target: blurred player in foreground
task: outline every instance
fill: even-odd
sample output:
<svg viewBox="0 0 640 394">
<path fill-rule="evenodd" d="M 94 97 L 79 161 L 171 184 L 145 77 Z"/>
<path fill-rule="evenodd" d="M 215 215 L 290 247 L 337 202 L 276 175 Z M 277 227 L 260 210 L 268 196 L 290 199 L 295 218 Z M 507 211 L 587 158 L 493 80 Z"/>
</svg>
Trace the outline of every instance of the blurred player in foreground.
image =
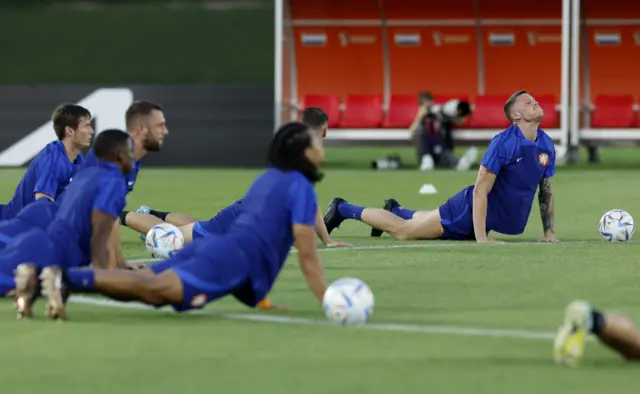
<svg viewBox="0 0 640 394">
<path fill-rule="evenodd" d="M 575 301 L 568 305 L 565 311 L 565 321 L 558 331 L 554 344 L 554 357 L 556 362 L 572 366 L 576 366 L 583 357 L 586 337 L 590 334 L 596 335 L 601 342 L 618 353 L 628 361 L 640 362 L 640 334 L 631 320 L 623 315 L 598 311 L 585 301 Z"/>
<path fill-rule="evenodd" d="M 267 295 L 276 279 L 294 243 L 297 248 L 302 271 L 313 294 L 321 303 L 326 287 L 323 268 L 316 249 L 315 233 L 317 202 L 314 186 L 322 177 L 317 166 L 325 159 L 321 138 L 302 123 L 294 122 L 282 126 L 273 138 L 268 151 L 269 168 L 255 180 L 244 197 L 237 219 L 224 235 L 211 235 L 188 245 L 174 257 L 153 266 L 151 273 L 147 270 L 137 272 L 99 269 L 87 270 L 71 268 L 48 267 L 43 269 L 40 278 L 43 291 L 53 308 L 53 316 L 62 318 L 66 316 L 64 300 L 65 286 L 72 292 L 99 293 L 120 301 L 139 301 L 158 307 L 171 304 L 177 312 L 203 307 L 207 303 L 230 294 L 252 308 Z M 18 267 L 18 284 L 26 283 L 18 289 L 26 301 L 31 299 L 37 276 L 34 264 L 23 264 Z"/>
<path fill-rule="evenodd" d="M 128 135 L 120 130 L 106 130 L 97 136 L 94 147 L 95 154 L 100 161 L 98 165 L 78 172 L 69 186 L 61 202 L 55 218 L 46 230 L 35 229 L 19 235 L 13 239 L 0 254 L 0 287 L 9 290 L 15 287 L 16 304 L 19 318 L 30 316 L 33 299 L 37 294 L 37 283 L 31 278 L 37 267 L 42 268 L 50 265 L 73 267 L 87 266 L 91 264 L 95 267 L 105 268 L 109 267 L 109 241 L 114 221 L 125 205 L 127 190 L 125 174 L 131 171 L 133 166 L 132 145 Z M 14 278 L 14 270 L 24 261 L 32 264 L 18 269 Z"/>
<path fill-rule="evenodd" d="M 143 240 L 148 231 L 155 225 L 165 222 L 178 226 L 186 243 L 210 234 L 224 234 L 232 224 L 241 210 L 243 200 L 239 200 L 222 210 L 211 219 L 202 221 L 191 216 L 179 213 L 157 211 L 143 205 L 135 212 L 123 211 L 120 218 L 121 224 L 141 233 L 140 235 Z M 318 107 L 309 107 L 302 112 L 301 121 L 310 127 L 311 131 L 322 137 L 326 136 L 328 124 L 328 115 Z M 343 247 L 352 245 L 347 243 L 332 241 L 324 223 L 321 209 L 318 205 L 316 214 L 317 220 L 316 231 L 318 236 L 326 247 Z"/>
<path fill-rule="evenodd" d="M 31 162 L 25 174 L 16 189 L 13 198 L 5 205 L 0 205 L 0 220 L 10 219 L 16 216 L 25 206 L 38 199 L 44 198 L 50 201 L 54 201 L 71 181 L 78 167 L 83 161 L 81 150 L 90 146 L 92 136 L 94 132 L 91 123 L 91 114 L 86 108 L 72 104 L 63 104 L 56 108 L 52 116 L 53 126 L 57 140 L 48 144 Z M 47 223 L 52 219 L 49 217 L 33 217 L 41 223 Z"/>
<path fill-rule="evenodd" d="M 537 102 L 526 90 L 515 92 L 504 105 L 504 114 L 513 125 L 494 137 L 482 161 L 475 184 L 464 189 L 451 198 L 436 211 L 416 211 L 404 208 L 394 199 L 385 200 L 384 209 L 366 208 L 350 204 L 341 198 L 333 198 L 324 219 L 329 234 L 346 219 L 355 219 L 372 226 L 371 236 L 380 236 L 384 231 L 401 240 L 432 239 L 475 240 L 482 243 L 496 241 L 487 237 L 489 231 L 512 235 L 521 234 L 525 229 L 537 188 L 544 235 L 539 241 L 546 242 L 555 242 L 554 221 L 554 202 L 550 180 L 555 172 L 555 150 L 552 140 L 539 126 L 544 114 Z"/>
</svg>

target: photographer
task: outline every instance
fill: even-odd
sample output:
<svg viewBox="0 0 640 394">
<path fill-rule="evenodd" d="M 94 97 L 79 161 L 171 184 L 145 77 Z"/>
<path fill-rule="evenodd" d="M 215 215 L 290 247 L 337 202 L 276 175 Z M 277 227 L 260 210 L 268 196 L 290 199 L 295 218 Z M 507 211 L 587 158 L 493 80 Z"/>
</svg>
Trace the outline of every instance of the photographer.
<svg viewBox="0 0 640 394">
<path fill-rule="evenodd" d="M 421 171 L 433 170 L 436 166 L 442 168 L 455 168 L 460 171 L 469 170 L 476 162 L 478 153 L 476 148 L 470 148 L 460 159 L 453 154 L 454 147 L 453 132 L 454 125 L 462 123 L 471 113 L 471 108 L 469 102 L 457 100 L 451 100 L 441 105 L 436 105 L 431 92 L 421 92 L 418 97 L 419 108 L 415 118 L 410 127 L 411 138 L 415 141 L 418 161 Z"/>
</svg>

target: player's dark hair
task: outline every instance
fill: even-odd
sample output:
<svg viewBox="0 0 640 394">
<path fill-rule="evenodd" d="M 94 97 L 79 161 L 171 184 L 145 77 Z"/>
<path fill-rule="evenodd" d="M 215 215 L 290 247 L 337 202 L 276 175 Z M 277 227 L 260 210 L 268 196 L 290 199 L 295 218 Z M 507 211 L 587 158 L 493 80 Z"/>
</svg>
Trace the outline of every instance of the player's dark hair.
<svg viewBox="0 0 640 394">
<path fill-rule="evenodd" d="M 91 114 L 89 110 L 79 105 L 68 103 L 63 103 L 54 110 L 52 117 L 53 128 L 58 139 L 61 140 L 65 137 L 66 133 L 65 131 L 66 127 L 70 127 L 75 130 L 77 129 L 81 118 L 84 117 L 90 120 L 91 118 Z"/>
<path fill-rule="evenodd" d="M 418 104 L 422 106 L 425 101 L 433 101 L 434 99 L 433 95 L 432 93 L 427 91 L 422 91 L 424 92 L 420 92 L 418 96 Z"/>
<path fill-rule="evenodd" d="M 268 159 L 269 165 L 284 171 L 296 170 L 303 174 L 311 183 L 315 183 L 321 180 L 323 175 L 320 172 L 317 166 L 306 157 L 305 150 L 311 146 L 312 142 L 312 136 L 307 125 L 300 122 L 290 122 L 280 127 L 271 141 L 268 152 Z"/>
<path fill-rule="evenodd" d="M 128 145 L 129 135 L 125 132 L 119 129 L 109 129 L 100 133 L 95 139 L 93 150 L 98 159 L 112 161 L 119 157 L 117 156 L 128 149 Z"/>
<path fill-rule="evenodd" d="M 324 127 L 328 122 L 328 115 L 321 109 L 317 107 L 308 107 L 304 109 L 301 115 L 301 122 L 307 125 L 314 130 L 318 130 Z"/>
<path fill-rule="evenodd" d="M 161 105 L 148 101 L 143 100 L 139 100 L 132 103 L 128 108 L 125 114 L 125 119 L 127 128 L 131 127 L 134 121 L 138 118 L 142 116 L 148 116 L 151 112 L 155 110 L 160 111 L 164 111 Z"/>
<path fill-rule="evenodd" d="M 519 90 L 512 94 L 506 102 L 504 106 L 504 113 L 506 117 L 510 123 L 513 123 L 513 120 L 511 116 L 512 109 L 515 102 L 518 97 L 524 94 L 530 93 L 526 90 Z"/>
</svg>

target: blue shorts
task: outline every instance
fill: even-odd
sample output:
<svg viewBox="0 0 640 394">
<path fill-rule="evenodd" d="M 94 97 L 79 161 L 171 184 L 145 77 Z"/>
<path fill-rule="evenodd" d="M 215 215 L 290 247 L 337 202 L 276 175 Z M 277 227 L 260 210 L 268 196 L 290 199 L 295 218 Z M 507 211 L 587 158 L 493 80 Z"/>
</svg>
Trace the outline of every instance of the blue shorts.
<svg viewBox="0 0 640 394">
<path fill-rule="evenodd" d="M 196 222 L 193 227 L 192 236 L 193 240 L 209 235 L 222 235 L 226 233 L 236 219 L 239 213 L 242 200 L 239 200 L 234 203 L 226 207 L 209 220 Z"/>
<path fill-rule="evenodd" d="M 151 269 L 157 274 L 170 270 L 176 272 L 182 283 L 183 289 L 182 303 L 172 306 L 178 312 L 203 308 L 206 304 L 228 295 L 232 295 L 240 301 L 253 308 L 261 300 L 254 294 L 251 284 L 251 267 L 250 262 L 239 245 L 225 237 L 211 236 L 207 239 L 189 244 L 173 258 L 154 265 Z"/>
<path fill-rule="evenodd" d="M 441 239 L 458 240 L 474 240 L 475 236 L 473 224 L 472 203 L 473 186 L 469 186 L 456 194 L 439 207 L 443 232 Z"/>
<path fill-rule="evenodd" d="M 8 216 L 6 211 L 8 211 L 7 206 L 3 204 L 0 204 L 0 221 L 5 220 L 10 218 L 8 217 L 5 218 L 5 216 Z"/>
</svg>

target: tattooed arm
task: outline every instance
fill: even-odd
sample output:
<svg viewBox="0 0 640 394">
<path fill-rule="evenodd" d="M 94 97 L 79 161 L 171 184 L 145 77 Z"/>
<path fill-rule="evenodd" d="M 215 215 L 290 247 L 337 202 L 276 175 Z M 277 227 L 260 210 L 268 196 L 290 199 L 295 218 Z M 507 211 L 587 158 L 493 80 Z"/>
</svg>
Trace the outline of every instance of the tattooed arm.
<svg viewBox="0 0 640 394">
<path fill-rule="evenodd" d="M 538 196 L 540 212 L 543 226 L 544 235 L 545 237 L 554 238 L 555 231 L 554 228 L 554 198 L 550 181 L 550 178 L 544 178 L 540 183 Z"/>
</svg>

